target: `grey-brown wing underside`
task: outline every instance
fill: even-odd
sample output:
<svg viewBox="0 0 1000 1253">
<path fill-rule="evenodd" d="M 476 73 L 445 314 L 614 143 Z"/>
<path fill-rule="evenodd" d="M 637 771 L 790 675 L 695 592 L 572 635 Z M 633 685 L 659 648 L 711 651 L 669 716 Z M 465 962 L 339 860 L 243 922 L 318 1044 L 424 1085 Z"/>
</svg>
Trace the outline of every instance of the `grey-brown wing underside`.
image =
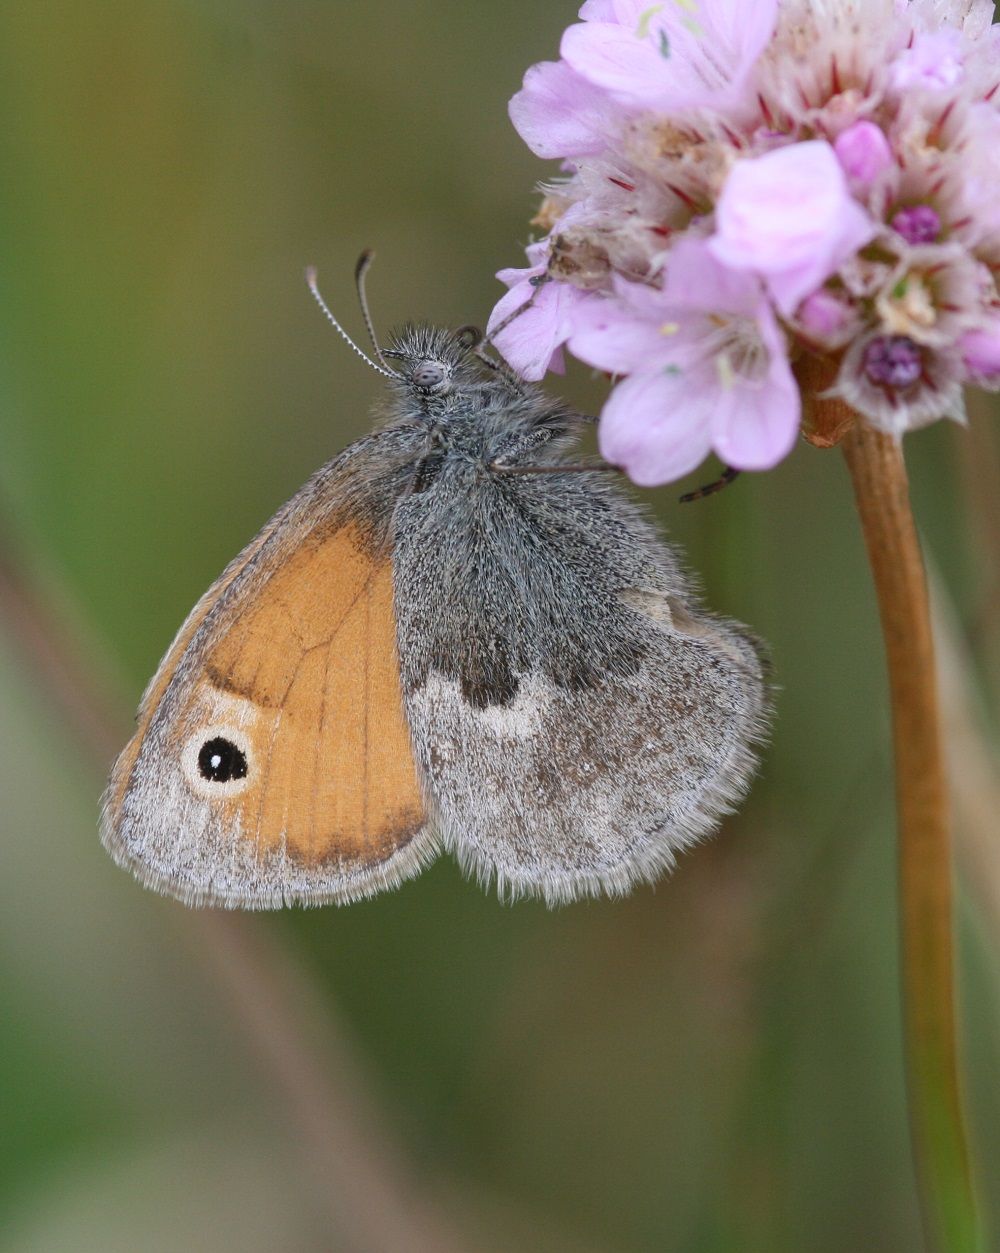
<svg viewBox="0 0 1000 1253">
<path fill-rule="evenodd" d="M 743 629 L 702 610 L 668 550 L 630 503 L 595 478 L 566 476 L 556 487 L 501 483 L 492 492 L 464 497 L 444 482 L 435 485 L 442 498 L 425 513 L 415 501 L 397 536 L 395 580 L 405 700 L 414 748 L 445 846 L 480 880 L 496 882 L 501 895 L 538 895 L 555 904 L 584 895 L 624 893 L 638 881 L 651 881 L 674 863 L 676 853 L 710 831 L 745 790 L 754 767 L 753 745 L 764 730 L 766 693 L 757 647 Z"/>
</svg>

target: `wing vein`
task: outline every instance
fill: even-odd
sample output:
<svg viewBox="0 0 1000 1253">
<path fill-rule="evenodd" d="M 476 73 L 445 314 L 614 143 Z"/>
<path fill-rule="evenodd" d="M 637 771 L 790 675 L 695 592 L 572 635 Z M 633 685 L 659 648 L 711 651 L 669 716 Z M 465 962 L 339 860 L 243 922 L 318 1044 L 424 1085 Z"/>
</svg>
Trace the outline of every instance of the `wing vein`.
<svg viewBox="0 0 1000 1253">
<path fill-rule="evenodd" d="M 320 752 L 325 732 L 328 708 L 328 694 L 333 646 L 332 639 L 327 645 L 327 650 L 322 689 L 318 731 L 314 739 L 313 764 L 313 778 L 311 806 L 309 846 L 310 856 L 315 852 L 317 815 L 319 802 L 320 771 Z"/>
</svg>

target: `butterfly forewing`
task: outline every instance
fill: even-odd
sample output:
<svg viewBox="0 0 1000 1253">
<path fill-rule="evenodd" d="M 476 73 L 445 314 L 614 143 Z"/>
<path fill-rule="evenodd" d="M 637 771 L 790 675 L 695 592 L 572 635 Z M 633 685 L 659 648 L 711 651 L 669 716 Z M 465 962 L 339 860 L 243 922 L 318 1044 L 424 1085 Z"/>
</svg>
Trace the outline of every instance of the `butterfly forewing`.
<svg viewBox="0 0 1000 1253">
<path fill-rule="evenodd" d="M 141 711 L 139 730 L 114 769 L 106 803 L 105 841 L 114 856 L 151 885 L 191 902 L 253 907 L 354 899 L 398 882 L 433 853 L 401 698 L 389 550 L 342 513 L 315 517 L 310 522 L 272 527 L 237 560 L 194 612 L 162 666 Z"/>
</svg>

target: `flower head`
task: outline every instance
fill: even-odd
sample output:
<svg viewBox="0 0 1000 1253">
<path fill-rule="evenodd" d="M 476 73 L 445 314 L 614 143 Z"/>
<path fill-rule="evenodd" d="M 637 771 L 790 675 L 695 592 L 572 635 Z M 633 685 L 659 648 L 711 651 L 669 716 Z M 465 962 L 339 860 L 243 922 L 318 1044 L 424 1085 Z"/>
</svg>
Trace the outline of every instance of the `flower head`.
<svg viewBox="0 0 1000 1253">
<path fill-rule="evenodd" d="M 528 305 L 497 337 L 499 349 L 532 379 L 560 365 L 562 349 L 616 377 L 601 419 L 601 451 L 641 483 L 663 482 L 686 472 L 711 450 L 735 468 L 768 468 L 792 448 L 801 422 L 795 363 L 816 353 L 829 358 L 835 389 L 866 421 L 897 434 L 942 417 L 961 419 L 963 384 L 1000 388 L 1000 42 L 987 0 L 620 0 L 587 0 L 562 39 L 560 60 L 532 67 L 510 107 L 517 128 L 537 155 L 564 161 L 562 176 L 547 188 L 543 237 L 529 247 L 529 269 L 501 272 L 510 287 L 491 324 Z"/>
</svg>

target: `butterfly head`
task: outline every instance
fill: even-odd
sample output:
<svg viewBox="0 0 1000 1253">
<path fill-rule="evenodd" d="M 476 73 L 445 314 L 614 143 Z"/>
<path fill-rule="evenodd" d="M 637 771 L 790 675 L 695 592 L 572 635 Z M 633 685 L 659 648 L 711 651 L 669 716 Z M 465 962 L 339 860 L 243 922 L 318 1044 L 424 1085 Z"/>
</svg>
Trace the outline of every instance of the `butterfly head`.
<svg viewBox="0 0 1000 1253">
<path fill-rule="evenodd" d="M 482 367 L 472 350 L 479 342 L 480 334 L 475 328 L 465 327 L 455 331 L 423 324 L 412 324 L 404 327 L 392 337 L 392 346 L 383 352 L 393 362 L 398 378 L 405 388 L 422 401 L 445 398 L 482 381 Z"/>
</svg>

